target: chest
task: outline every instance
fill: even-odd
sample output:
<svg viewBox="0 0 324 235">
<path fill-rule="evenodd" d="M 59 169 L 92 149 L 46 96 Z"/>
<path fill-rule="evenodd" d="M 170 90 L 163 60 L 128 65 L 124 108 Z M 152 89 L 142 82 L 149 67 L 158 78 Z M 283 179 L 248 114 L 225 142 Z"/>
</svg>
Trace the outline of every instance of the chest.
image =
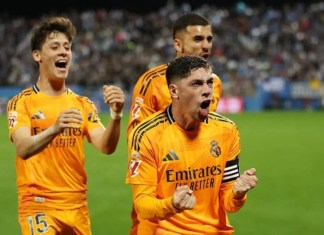
<svg viewBox="0 0 324 235">
<path fill-rule="evenodd" d="M 157 161 L 160 165 L 162 171 L 168 168 L 172 168 L 174 167 L 186 170 L 187 169 L 205 169 L 206 167 L 211 169 L 216 166 L 223 168 L 226 162 L 226 157 L 228 154 L 230 147 L 229 143 L 224 134 L 205 130 L 201 130 L 201 131 L 188 134 L 185 134 L 178 131 L 173 131 L 161 136 L 162 139 L 158 141 L 158 159 Z"/>
<path fill-rule="evenodd" d="M 84 110 L 81 102 L 74 98 L 63 97 L 59 98 L 37 98 L 39 97 L 31 99 L 25 103 L 26 109 L 26 114 L 31 122 L 31 126 L 34 128 L 46 129 L 46 128 L 54 123 L 59 117 L 62 112 L 71 108 L 74 108 L 80 110 Z"/>
</svg>

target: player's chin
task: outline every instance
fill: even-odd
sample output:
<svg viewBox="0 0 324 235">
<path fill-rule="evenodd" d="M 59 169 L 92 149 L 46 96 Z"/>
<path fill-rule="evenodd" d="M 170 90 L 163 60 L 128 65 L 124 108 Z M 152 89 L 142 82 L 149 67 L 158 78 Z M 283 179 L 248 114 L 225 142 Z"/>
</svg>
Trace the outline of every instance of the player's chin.
<svg viewBox="0 0 324 235">
<path fill-rule="evenodd" d="M 200 109 L 198 114 L 198 118 L 200 121 L 204 121 L 208 116 L 209 110 L 207 109 Z"/>
</svg>

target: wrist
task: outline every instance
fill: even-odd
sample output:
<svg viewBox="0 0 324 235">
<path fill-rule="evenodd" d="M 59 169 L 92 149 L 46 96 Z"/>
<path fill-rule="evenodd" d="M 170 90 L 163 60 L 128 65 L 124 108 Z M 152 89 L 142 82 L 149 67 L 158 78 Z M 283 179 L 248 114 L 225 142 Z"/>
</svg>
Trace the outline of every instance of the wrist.
<svg viewBox="0 0 324 235">
<path fill-rule="evenodd" d="M 240 200 L 244 198 L 246 194 L 246 192 L 234 190 L 232 191 L 233 193 L 233 198 L 236 200 Z"/>
<path fill-rule="evenodd" d="M 173 201 L 173 197 L 171 200 L 171 204 L 173 209 L 172 211 L 176 213 L 178 213 L 184 210 L 182 209 L 181 209 L 176 206 L 175 205 Z"/>
<path fill-rule="evenodd" d="M 110 107 L 110 117 L 114 120 L 120 120 L 123 115 L 122 111 L 118 113 L 113 111 Z"/>
</svg>

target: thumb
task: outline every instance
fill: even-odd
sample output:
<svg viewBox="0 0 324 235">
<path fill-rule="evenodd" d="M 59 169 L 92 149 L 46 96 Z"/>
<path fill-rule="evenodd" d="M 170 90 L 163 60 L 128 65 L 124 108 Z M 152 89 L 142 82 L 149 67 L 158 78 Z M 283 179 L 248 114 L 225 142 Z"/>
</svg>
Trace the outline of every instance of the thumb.
<svg viewBox="0 0 324 235">
<path fill-rule="evenodd" d="M 246 171 L 247 176 L 248 175 L 255 175 L 256 171 L 256 169 L 254 168 L 252 168 Z"/>
</svg>

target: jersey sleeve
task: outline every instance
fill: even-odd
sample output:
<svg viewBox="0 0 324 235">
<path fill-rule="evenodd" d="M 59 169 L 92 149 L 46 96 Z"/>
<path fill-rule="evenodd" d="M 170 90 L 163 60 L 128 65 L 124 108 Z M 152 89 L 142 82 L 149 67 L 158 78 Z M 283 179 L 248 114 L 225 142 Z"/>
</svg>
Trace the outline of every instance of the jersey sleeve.
<svg viewBox="0 0 324 235">
<path fill-rule="evenodd" d="M 152 220 L 157 219 L 165 219 L 178 211 L 172 206 L 172 197 L 161 198 L 157 198 L 156 191 L 157 193 L 158 177 L 158 158 L 155 154 L 159 151 L 157 146 L 150 141 L 156 139 L 147 132 L 150 130 L 150 125 L 156 125 L 149 119 L 147 119 L 132 130 L 128 140 L 128 169 L 126 177 L 126 183 L 131 184 L 132 188 L 134 207 L 139 215 L 144 219 L 148 219 Z"/>
<path fill-rule="evenodd" d="M 25 126 L 26 127 L 30 128 L 31 124 L 30 120 L 26 106 L 25 98 L 26 97 L 17 95 L 10 100 L 8 101 L 7 108 L 7 114 L 9 133 L 9 138 L 11 139 L 12 134 L 17 128 Z"/>
<path fill-rule="evenodd" d="M 103 125 L 100 119 L 97 107 L 95 105 L 90 99 L 86 97 L 82 97 L 85 109 L 86 122 L 85 135 L 86 135 L 88 140 L 90 141 L 90 135 L 89 133 L 94 129 L 98 127 L 103 127 Z"/>
<path fill-rule="evenodd" d="M 150 141 L 145 134 L 139 133 L 142 126 L 137 126 L 131 133 L 128 140 L 128 169 L 126 179 L 126 183 L 135 184 L 152 185 L 156 187 L 157 183 L 157 167 L 153 152 L 149 150 Z"/>
<path fill-rule="evenodd" d="M 247 198 L 247 195 L 246 195 L 240 199 L 234 199 L 233 189 L 235 181 L 240 175 L 239 166 L 240 142 L 240 137 L 238 129 L 234 123 L 231 136 L 233 136 L 230 146 L 230 150 L 226 164 L 222 181 L 220 189 L 220 203 L 224 210 L 228 212 L 232 213 L 237 211 L 244 205 Z"/>
<path fill-rule="evenodd" d="M 127 129 L 127 133 L 129 136 L 130 131 L 142 121 L 149 116 L 163 109 L 170 104 L 171 100 L 166 82 L 165 73 L 167 65 L 160 65 L 145 72 L 138 80 L 133 90 L 132 97 L 132 101 L 130 109 L 129 120 Z"/>
<path fill-rule="evenodd" d="M 172 205 L 172 197 L 169 197 L 161 199 L 156 198 L 155 192 L 157 187 L 149 185 L 132 185 L 133 199 L 135 209 L 140 216 L 144 219 L 151 219 L 149 220 L 158 219 L 165 219 L 169 217 L 178 212 Z"/>
</svg>

